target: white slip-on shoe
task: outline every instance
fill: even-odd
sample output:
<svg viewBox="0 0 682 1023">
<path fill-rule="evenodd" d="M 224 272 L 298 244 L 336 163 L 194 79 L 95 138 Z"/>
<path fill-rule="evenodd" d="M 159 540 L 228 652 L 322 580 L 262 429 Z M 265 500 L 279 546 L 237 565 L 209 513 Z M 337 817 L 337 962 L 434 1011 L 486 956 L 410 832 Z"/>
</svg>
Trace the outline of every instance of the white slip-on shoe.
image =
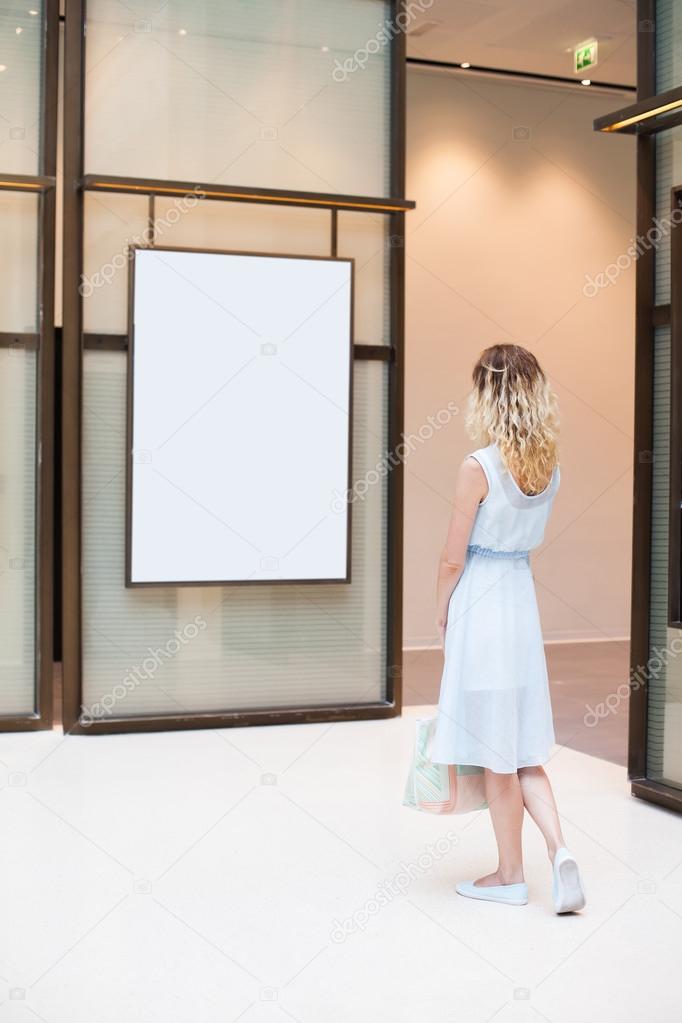
<svg viewBox="0 0 682 1023">
<path fill-rule="evenodd" d="M 552 896 L 555 909 L 558 914 L 575 912 L 584 908 L 586 902 L 579 871 L 576 860 L 566 848 L 562 847 L 558 850 L 553 863 L 553 873 Z"/>
<path fill-rule="evenodd" d="M 476 885 L 473 880 L 457 883 L 456 888 L 457 893 L 465 897 L 481 900 L 518 906 L 528 904 L 528 888 L 526 882 L 510 884 L 485 886 Z"/>
</svg>

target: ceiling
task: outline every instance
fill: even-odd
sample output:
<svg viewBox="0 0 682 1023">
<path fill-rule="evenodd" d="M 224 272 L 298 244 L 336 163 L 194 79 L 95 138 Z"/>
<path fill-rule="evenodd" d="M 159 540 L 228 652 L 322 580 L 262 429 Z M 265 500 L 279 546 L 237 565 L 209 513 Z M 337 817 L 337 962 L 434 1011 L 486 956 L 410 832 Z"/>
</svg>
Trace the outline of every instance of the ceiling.
<svg viewBox="0 0 682 1023">
<path fill-rule="evenodd" d="M 458 63 L 464 61 L 483 67 L 539 74 L 582 77 L 573 72 L 573 47 L 586 40 L 596 38 L 599 42 L 599 64 L 589 71 L 592 80 L 628 85 L 636 85 L 636 16 L 634 0 L 495 0 L 432 0 L 420 0 L 424 10 L 408 28 L 407 56 Z"/>
</svg>

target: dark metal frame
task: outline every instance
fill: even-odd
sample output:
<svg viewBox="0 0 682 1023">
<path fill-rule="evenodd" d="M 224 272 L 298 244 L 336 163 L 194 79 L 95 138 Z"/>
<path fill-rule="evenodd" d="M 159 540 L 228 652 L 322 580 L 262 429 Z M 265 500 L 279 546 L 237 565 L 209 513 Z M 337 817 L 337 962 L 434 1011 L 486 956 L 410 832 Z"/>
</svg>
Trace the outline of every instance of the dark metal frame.
<svg viewBox="0 0 682 1023">
<path fill-rule="evenodd" d="M 355 260 L 350 257 L 327 256 L 248 251 L 207 249 L 186 247 L 134 245 L 130 247 L 131 257 L 129 264 L 128 304 L 127 417 L 126 520 L 126 559 L 125 584 L 128 588 L 224 586 L 230 585 L 347 584 L 351 582 L 352 534 L 352 502 L 347 504 L 345 576 L 336 578 L 265 579 L 196 580 L 176 581 L 133 581 L 132 576 L 132 532 L 134 424 L 134 387 L 135 341 L 134 318 L 136 254 L 139 250 L 240 256 L 350 263 L 350 317 L 348 343 L 349 370 L 348 375 L 348 410 L 346 492 L 350 492 L 352 485 L 354 323 L 354 294 Z"/>
<path fill-rule="evenodd" d="M 53 472 L 54 357 L 55 197 L 59 31 L 59 0 L 45 0 L 43 19 L 41 129 L 39 171 L 37 175 L 0 174 L 0 190 L 38 194 L 38 333 L 0 334 L 0 346 L 37 351 L 36 439 L 35 544 L 35 695 L 34 712 L 28 715 L 0 716 L 0 731 L 34 730 L 51 728 L 53 720 Z"/>
<path fill-rule="evenodd" d="M 207 188 L 206 199 L 313 206 L 330 209 L 331 255 L 336 255 L 338 209 L 377 213 L 389 217 L 390 346 L 355 345 L 354 357 L 385 361 L 388 373 L 388 450 L 394 450 L 401 440 L 404 420 L 404 212 L 415 205 L 403 199 L 405 187 L 405 36 L 401 30 L 390 41 L 391 77 L 391 199 L 227 187 L 83 175 L 85 0 L 69 0 L 66 17 L 65 68 L 63 374 L 62 458 L 64 483 L 62 507 L 63 601 L 64 728 L 74 733 L 87 734 L 322 721 L 333 721 L 393 717 L 400 713 L 402 698 L 402 586 L 403 468 L 400 462 L 388 476 L 388 526 L 386 670 L 386 700 L 370 703 L 231 711 L 222 713 L 188 713 L 109 718 L 84 726 L 79 719 L 81 708 L 81 608 L 80 595 L 81 480 L 80 467 L 81 443 L 82 348 L 110 346 L 100 335 L 83 336 L 80 291 L 83 256 L 83 196 L 85 191 L 125 191 L 152 196 L 182 194 Z M 404 7 L 404 0 L 392 0 L 390 6 L 393 19 Z M 125 347 L 126 340 L 118 336 L 111 345 Z"/>
<path fill-rule="evenodd" d="M 127 178 L 113 176 L 85 175 L 82 180 L 83 188 L 88 191 L 171 197 L 182 197 L 194 195 L 203 200 L 211 200 L 320 208 L 330 209 L 333 213 L 339 210 L 386 213 L 407 211 L 415 207 L 415 202 L 398 198 L 384 198 L 351 196 L 332 193 L 314 193 L 234 186 L 151 179 Z"/>
<path fill-rule="evenodd" d="M 654 328 L 671 323 L 671 306 L 655 306 L 655 250 L 651 246 L 638 257 L 636 268 L 635 406 L 634 429 L 634 493 L 630 669 L 631 673 L 631 689 L 629 705 L 628 775 L 633 795 L 672 809 L 682 810 L 682 791 L 647 777 L 648 711 L 648 683 L 642 680 L 642 671 L 650 657 L 651 506 L 653 475 L 653 414 Z M 638 34 L 638 100 L 654 106 L 656 97 L 655 36 L 656 0 L 638 0 L 637 12 Z M 651 227 L 655 213 L 656 178 L 655 139 L 653 132 L 639 132 L 637 139 L 637 236 L 644 237 Z M 670 117 L 664 127 L 674 126 Z"/>
<path fill-rule="evenodd" d="M 682 86 L 657 95 L 651 95 L 633 104 L 602 116 L 594 120 L 593 125 L 595 131 L 637 135 L 654 134 L 678 125 L 682 123 Z M 666 112 L 665 106 L 670 107 Z"/>
<path fill-rule="evenodd" d="M 40 158 L 44 165 L 53 170 L 53 174 L 33 176 L 29 175 L 0 175 L 0 189 L 7 191 L 31 192 L 44 193 L 54 190 L 55 184 L 54 169 L 54 156 L 51 161 L 46 151 Z M 48 131 L 47 125 L 43 124 L 41 147 L 49 143 L 54 147 L 56 142 L 48 137 L 54 134 L 53 127 Z M 56 108 L 51 109 L 44 97 L 42 101 L 44 113 L 44 117 L 56 118 Z M 45 54 L 45 87 L 47 83 L 47 74 L 53 75 L 56 71 L 56 63 L 54 68 L 47 69 L 47 54 Z M 46 24 L 45 46 L 52 48 L 51 34 Z M 50 52 L 50 64 L 54 60 Z M 51 38 L 48 45 L 48 34 Z"/>
</svg>

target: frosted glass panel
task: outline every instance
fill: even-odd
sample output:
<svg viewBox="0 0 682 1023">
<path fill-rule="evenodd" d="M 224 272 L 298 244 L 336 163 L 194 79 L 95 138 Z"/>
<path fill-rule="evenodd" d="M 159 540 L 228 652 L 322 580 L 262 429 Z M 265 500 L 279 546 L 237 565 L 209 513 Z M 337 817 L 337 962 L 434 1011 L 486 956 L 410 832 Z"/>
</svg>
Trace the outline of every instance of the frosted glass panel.
<svg viewBox="0 0 682 1023">
<path fill-rule="evenodd" d="M 39 174 L 42 72 L 43 3 L 38 0 L 31 0 L 31 5 L 3 4 L 0 8 L 0 99 L 0 172 L 18 174 Z"/>
<path fill-rule="evenodd" d="M 35 564 L 35 432 L 36 410 L 36 353 L 25 348 L 0 348 L 0 715 L 25 714 L 34 712 Z M 32 333 L 36 331 L 37 258 L 37 224 L 38 200 L 36 196 L 0 192 L 0 332 Z"/>
<path fill-rule="evenodd" d="M 38 199 L 36 195 L 0 191 L 0 301 L 0 332 L 31 333 L 37 331 L 37 289 Z"/>
<path fill-rule="evenodd" d="M 0 709 L 0 715 L 29 714 L 35 710 L 35 658 L 34 651 L 35 629 L 35 454 L 36 352 L 3 348 L 0 352 Z"/>
<path fill-rule="evenodd" d="M 654 452 L 652 498 L 650 620 L 650 640 L 651 660 L 649 666 L 647 717 L 647 777 L 682 788 L 682 666 L 679 647 L 681 641 L 680 630 L 668 628 L 668 563 L 670 412 L 670 327 L 661 327 L 655 331 L 654 365 Z"/>
<path fill-rule="evenodd" d="M 661 93 L 679 85 L 682 80 L 682 7 L 678 0 L 656 0 L 656 92 Z"/>
<path fill-rule="evenodd" d="M 219 0 L 171 0 L 163 5 L 145 0 L 130 7 L 113 0 L 92 0 L 87 4 L 85 172 L 89 173 L 274 187 L 311 191 L 384 196 L 389 184 L 390 47 L 376 40 L 389 17 L 390 5 L 382 0 L 264 0 L 254 3 Z M 344 62 L 359 59 L 363 64 L 348 74 Z"/>
<path fill-rule="evenodd" d="M 670 225 L 671 205 L 671 188 L 682 184 L 682 125 L 656 135 L 656 215 L 665 225 Z M 669 303 L 671 291 L 671 227 L 662 232 L 655 251 L 656 279 L 655 295 L 657 304 Z"/>
<path fill-rule="evenodd" d="M 666 326 L 655 330 L 653 389 L 653 466 L 651 519 L 650 660 L 643 673 L 648 676 L 647 701 L 647 777 L 682 789 L 682 666 L 679 648 L 682 637 L 680 630 L 668 628 L 668 564 L 670 485 L 671 337 L 670 327 Z M 682 8 L 677 0 L 659 0 L 656 6 L 656 81 L 658 93 L 672 88 L 682 81 Z M 677 127 L 656 135 L 656 216 L 664 223 L 669 223 L 672 187 L 682 184 L 682 129 Z M 671 242 L 669 229 L 663 233 L 656 247 L 656 276 L 655 299 L 658 304 L 669 303 L 671 294 Z"/>
<path fill-rule="evenodd" d="M 196 200 L 194 196 L 157 200 L 154 208 L 153 235 L 150 230 L 148 197 L 132 195 L 86 193 L 84 197 L 84 265 L 82 282 L 84 331 L 94 333 L 127 333 L 128 252 L 130 244 L 147 245 L 153 236 L 159 246 L 207 248 L 308 255 L 329 255 L 331 242 L 330 211 L 311 208 L 269 207 L 254 204 Z"/>
<path fill-rule="evenodd" d="M 353 507 L 352 583 L 311 587 L 297 584 L 251 587 L 126 589 L 124 585 L 125 525 L 125 422 L 126 356 L 122 353 L 86 352 L 84 357 L 83 566 L 83 701 L 92 716 L 129 715 L 374 702 L 385 698 L 386 651 L 386 480 L 370 483 Z M 383 362 L 356 362 L 354 370 L 354 478 L 360 481 L 379 464 L 386 447 L 387 372 Z"/>
<path fill-rule="evenodd" d="M 127 195 L 84 193 L 84 252 L 81 291 L 83 298 L 83 328 L 86 332 L 127 333 L 128 252 L 130 244 L 145 244 L 145 231 L 148 226 L 149 203 L 146 197 Z"/>
<path fill-rule="evenodd" d="M 180 198 L 171 200 L 157 198 L 155 206 L 155 244 L 162 245 L 306 255 L 329 255 L 331 243 L 331 213 L 326 209 L 286 207 L 217 201 L 196 201 Z"/>
<path fill-rule="evenodd" d="M 388 217 L 372 214 L 340 211 L 338 215 L 338 255 L 355 258 L 355 289 L 354 294 L 355 316 L 355 330 L 354 335 L 356 343 L 377 345 L 390 343 L 389 295 L 389 258 L 391 244 L 396 241 L 389 234 L 389 221 Z"/>
</svg>

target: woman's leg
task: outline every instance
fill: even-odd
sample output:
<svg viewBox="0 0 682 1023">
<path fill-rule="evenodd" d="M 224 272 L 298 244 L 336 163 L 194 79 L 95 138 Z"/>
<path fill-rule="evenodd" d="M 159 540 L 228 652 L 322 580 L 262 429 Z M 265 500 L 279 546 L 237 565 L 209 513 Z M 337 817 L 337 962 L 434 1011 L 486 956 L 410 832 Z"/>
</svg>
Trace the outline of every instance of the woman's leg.
<svg viewBox="0 0 682 1023">
<path fill-rule="evenodd" d="M 523 767 L 517 771 L 524 805 L 541 832 L 547 844 L 549 858 L 552 863 L 558 849 L 565 845 L 558 813 L 551 785 L 545 771 L 542 766 Z"/>
<path fill-rule="evenodd" d="M 551 786 L 544 769 L 539 766 L 518 769 L 518 775 L 525 807 L 537 825 L 546 841 L 549 858 L 553 868 L 552 896 L 556 912 L 561 914 L 575 912 L 584 908 L 586 902 L 579 869 L 575 859 L 566 848 L 559 817 Z"/>
<path fill-rule="evenodd" d="M 485 790 L 498 848 L 499 864 L 496 872 L 479 879 L 475 883 L 482 886 L 523 883 L 522 846 L 521 837 L 524 809 L 519 778 L 517 774 L 497 774 L 485 768 Z"/>
</svg>

